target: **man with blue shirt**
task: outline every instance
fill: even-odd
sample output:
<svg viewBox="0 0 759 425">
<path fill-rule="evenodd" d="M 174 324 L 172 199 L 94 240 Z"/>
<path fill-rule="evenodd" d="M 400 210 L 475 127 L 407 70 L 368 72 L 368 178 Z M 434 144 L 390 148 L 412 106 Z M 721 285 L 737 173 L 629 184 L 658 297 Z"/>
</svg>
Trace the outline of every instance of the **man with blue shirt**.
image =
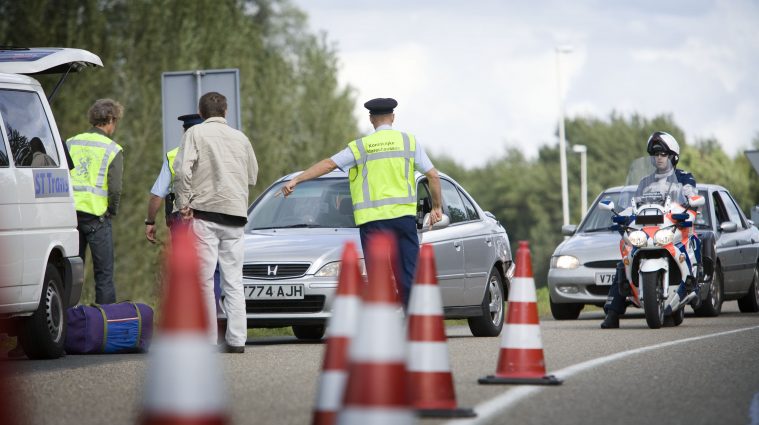
<svg viewBox="0 0 759 425">
<path fill-rule="evenodd" d="M 418 170 L 427 177 L 433 203 L 429 221 L 430 226 L 442 219 L 442 200 L 439 175 L 422 147 L 413 135 L 392 128 L 395 116 L 393 112 L 398 103 L 392 98 L 376 98 L 363 104 L 369 111 L 370 121 L 375 129 L 374 133 L 350 142 L 346 148 L 336 154 L 313 165 L 285 184 L 281 191 L 287 197 L 299 183 L 319 177 L 338 168 L 349 173 L 350 187 L 355 221 L 359 228 L 364 258 L 368 257 L 369 239 L 373 233 L 385 232 L 394 236 L 396 241 L 398 265 L 393 269 L 402 301 L 407 305 L 419 251 L 419 243 L 416 224 L 416 187 L 414 171 Z"/>
</svg>

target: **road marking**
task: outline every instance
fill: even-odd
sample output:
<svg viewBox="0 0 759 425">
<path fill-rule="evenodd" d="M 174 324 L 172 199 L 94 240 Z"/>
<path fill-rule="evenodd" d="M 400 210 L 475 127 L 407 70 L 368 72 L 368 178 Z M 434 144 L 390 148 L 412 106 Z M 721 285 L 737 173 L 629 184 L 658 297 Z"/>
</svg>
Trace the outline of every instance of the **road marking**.
<svg viewBox="0 0 759 425">
<path fill-rule="evenodd" d="M 601 365 L 622 359 L 633 355 L 694 341 L 759 329 L 759 325 L 744 328 L 687 338 L 643 347 L 593 359 L 567 367 L 553 373 L 558 378 L 563 380 L 580 373 L 592 369 Z M 543 386 L 531 386 L 527 385 L 510 389 L 496 397 L 478 405 L 474 409 L 478 416 L 474 419 L 449 421 L 444 425 L 467 425 L 484 424 L 525 398 L 547 388 Z M 748 414 L 752 420 L 751 425 L 759 425 L 759 393 L 754 398 Z"/>
<path fill-rule="evenodd" d="M 749 409 L 749 417 L 750 421 L 749 425 L 759 425 L 759 393 L 756 393 L 753 398 L 752 403 Z"/>
</svg>

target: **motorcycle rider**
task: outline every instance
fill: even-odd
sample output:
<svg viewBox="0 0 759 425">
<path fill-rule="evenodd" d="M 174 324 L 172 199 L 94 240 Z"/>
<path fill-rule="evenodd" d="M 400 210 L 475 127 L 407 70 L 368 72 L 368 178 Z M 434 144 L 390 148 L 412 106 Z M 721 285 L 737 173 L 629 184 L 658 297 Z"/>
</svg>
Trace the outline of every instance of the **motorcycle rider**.
<svg viewBox="0 0 759 425">
<path fill-rule="evenodd" d="M 675 168 L 679 160 L 680 149 L 678 143 L 674 137 L 666 132 L 657 131 L 652 133 L 647 142 L 647 152 L 651 157 L 651 161 L 656 169 L 653 173 L 641 179 L 635 194 L 636 197 L 646 193 L 656 192 L 668 193 L 672 185 L 681 184 L 681 193 L 687 197 L 697 194 L 695 180 L 691 173 Z M 602 329 L 619 328 L 619 317 L 625 313 L 628 285 L 623 285 L 624 289 L 620 293 L 620 282 L 627 283 L 624 265 L 620 260 L 616 268 L 616 275 L 612 282 L 604 309 L 606 316 L 601 325 Z M 678 290 L 681 299 L 684 298 L 686 289 L 683 284 Z M 699 251 L 697 244 L 697 258 L 700 258 Z M 697 302 L 701 299 L 697 296 L 693 302 Z"/>
</svg>

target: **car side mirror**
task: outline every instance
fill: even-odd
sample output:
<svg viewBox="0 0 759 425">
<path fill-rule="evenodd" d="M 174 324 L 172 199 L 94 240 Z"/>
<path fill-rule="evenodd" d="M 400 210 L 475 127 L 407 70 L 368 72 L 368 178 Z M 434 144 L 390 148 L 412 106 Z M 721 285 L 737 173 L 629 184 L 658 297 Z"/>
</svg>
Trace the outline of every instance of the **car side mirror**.
<svg viewBox="0 0 759 425">
<path fill-rule="evenodd" d="M 424 217 L 422 226 L 421 231 L 424 232 L 431 230 L 436 230 L 445 228 L 450 225 L 450 218 L 446 214 L 442 214 L 441 220 L 435 223 L 430 230 L 429 226 L 430 218 L 430 213 L 426 213 Z"/>
<path fill-rule="evenodd" d="M 602 209 L 603 210 L 610 211 L 614 210 L 615 205 L 613 201 L 609 200 L 603 200 L 598 203 L 598 208 Z"/>
<path fill-rule="evenodd" d="M 561 232 L 563 236 L 570 236 L 574 235 L 577 229 L 577 225 L 571 224 L 566 224 L 568 225 L 563 225 L 561 229 Z"/>
<path fill-rule="evenodd" d="M 734 222 L 724 222 L 720 224 L 720 230 L 727 233 L 731 233 L 736 231 L 737 229 L 737 224 Z"/>
</svg>

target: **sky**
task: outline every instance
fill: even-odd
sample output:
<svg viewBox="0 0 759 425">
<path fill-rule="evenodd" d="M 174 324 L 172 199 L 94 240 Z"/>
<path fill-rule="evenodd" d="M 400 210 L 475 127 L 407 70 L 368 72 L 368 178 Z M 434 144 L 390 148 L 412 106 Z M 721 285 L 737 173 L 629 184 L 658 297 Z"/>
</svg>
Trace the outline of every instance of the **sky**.
<svg viewBox="0 0 759 425">
<path fill-rule="evenodd" d="M 414 134 L 429 153 L 448 156 L 468 167 L 482 167 L 491 159 L 501 157 L 508 148 L 517 148 L 530 158 L 536 157 L 540 145 L 558 145 L 557 129 L 562 99 L 566 117 L 589 116 L 607 120 L 613 110 L 626 116 L 636 112 L 649 119 L 661 114 L 671 114 L 676 124 L 684 130 L 687 144 L 703 138 L 716 138 L 731 157 L 743 153 L 759 135 L 759 0 L 560 0 L 435 0 L 292 0 L 309 18 L 309 29 L 324 33 L 338 55 L 340 83 L 354 87 L 357 98 L 355 113 L 363 133 L 372 131 L 363 102 L 374 97 L 394 97 L 399 103 L 394 127 Z M 572 50 L 557 54 L 557 48 Z"/>
</svg>

